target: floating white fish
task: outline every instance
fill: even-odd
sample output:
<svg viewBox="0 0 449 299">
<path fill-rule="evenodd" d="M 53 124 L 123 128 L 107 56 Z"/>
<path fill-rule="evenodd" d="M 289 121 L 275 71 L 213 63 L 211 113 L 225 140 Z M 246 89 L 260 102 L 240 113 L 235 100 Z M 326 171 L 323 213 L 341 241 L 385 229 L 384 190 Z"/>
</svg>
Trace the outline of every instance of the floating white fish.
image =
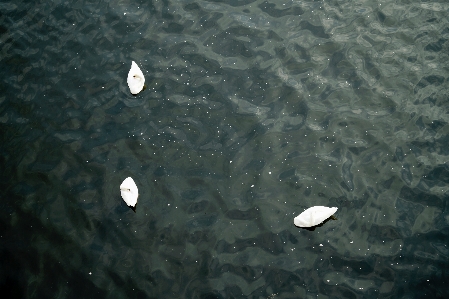
<svg viewBox="0 0 449 299">
<path fill-rule="evenodd" d="M 137 94 L 143 89 L 145 81 L 144 75 L 138 66 L 133 60 L 132 63 L 131 68 L 128 74 L 127 81 L 130 91 L 133 95 Z"/>
<path fill-rule="evenodd" d="M 299 227 L 312 227 L 320 224 L 327 219 L 333 215 L 338 209 L 337 207 L 314 206 L 306 210 L 296 217 L 294 219 L 294 224 Z"/>
<path fill-rule="evenodd" d="M 127 177 L 122 183 L 120 186 L 121 196 L 128 206 L 135 208 L 135 207 L 137 203 L 138 193 L 138 189 L 134 181 L 131 177 Z"/>
</svg>

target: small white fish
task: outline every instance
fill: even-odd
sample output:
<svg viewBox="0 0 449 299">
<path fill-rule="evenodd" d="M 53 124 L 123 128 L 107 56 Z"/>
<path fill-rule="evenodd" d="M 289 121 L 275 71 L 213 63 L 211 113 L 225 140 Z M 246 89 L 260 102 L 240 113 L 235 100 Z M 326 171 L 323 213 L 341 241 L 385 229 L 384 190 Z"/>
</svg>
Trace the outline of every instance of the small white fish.
<svg viewBox="0 0 449 299">
<path fill-rule="evenodd" d="M 128 74 L 127 81 L 130 91 L 134 95 L 139 93 L 144 87 L 145 80 L 144 76 L 142 72 L 138 66 L 133 60 L 132 63 L 131 68 Z"/>
<path fill-rule="evenodd" d="M 294 224 L 299 227 L 312 227 L 320 224 L 327 219 L 333 215 L 338 209 L 337 207 L 314 206 L 306 210 L 296 217 L 294 219 Z"/>
<path fill-rule="evenodd" d="M 137 203 L 138 195 L 138 190 L 137 186 L 134 181 L 131 177 L 127 177 L 122 183 L 120 186 L 121 195 L 126 204 L 132 208 L 136 208 L 135 207 Z"/>
</svg>

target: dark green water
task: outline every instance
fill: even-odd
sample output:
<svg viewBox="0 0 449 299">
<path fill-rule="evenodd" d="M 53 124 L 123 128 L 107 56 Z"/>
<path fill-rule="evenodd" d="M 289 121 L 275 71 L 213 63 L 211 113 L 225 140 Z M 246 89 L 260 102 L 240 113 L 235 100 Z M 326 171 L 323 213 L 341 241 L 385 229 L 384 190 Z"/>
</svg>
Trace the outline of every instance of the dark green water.
<svg viewBox="0 0 449 299">
<path fill-rule="evenodd" d="M 0 273 L 1 291 L 11 298 L 428 298 L 449 298 L 449 261 L 449 3 L 445 1 L 311 1 L 21 1 L 0 2 L 0 126 L 1 130 Z M 337 206 L 336 218 L 311 231 L 293 226 L 293 217 L 314 205 Z M 130 94 L 125 80 L 133 59 L 146 75 L 146 89 L 135 97 Z M 140 195 L 136 214 L 120 198 L 119 185 L 129 175 L 136 181 Z"/>
</svg>

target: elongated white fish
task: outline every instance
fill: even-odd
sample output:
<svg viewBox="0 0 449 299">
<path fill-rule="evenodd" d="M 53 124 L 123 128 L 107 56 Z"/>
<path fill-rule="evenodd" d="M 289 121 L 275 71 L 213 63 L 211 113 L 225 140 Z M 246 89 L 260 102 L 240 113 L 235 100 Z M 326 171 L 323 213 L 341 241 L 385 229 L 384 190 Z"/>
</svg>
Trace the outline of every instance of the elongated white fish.
<svg viewBox="0 0 449 299">
<path fill-rule="evenodd" d="M 327 219 L 333 215 L 338 209 L 337 207 L 314 206 L 306 210 L 296 217 L 294 219 L 294 224 L 299 227 L 312 227 L 320 224 Z"/>
<path fill-rule="evenodd" d="M 138 66 L 133 60 L 132 63 L 131 68 L 128 74 L 127 81 L 130 91 L 133 95 L 137 94 L 143 89 L 145 81 L 144 75 Z"/>
<path fill-rule="evenodd" d="M 127 205 L 133 208 L 136 206 L 138 197 L 138 190 L 137 186 L 134 181 L 131 177 L 127 177 L 122 183 L 120 186 L 121 195 L 123 199 Z"/>
</svg>

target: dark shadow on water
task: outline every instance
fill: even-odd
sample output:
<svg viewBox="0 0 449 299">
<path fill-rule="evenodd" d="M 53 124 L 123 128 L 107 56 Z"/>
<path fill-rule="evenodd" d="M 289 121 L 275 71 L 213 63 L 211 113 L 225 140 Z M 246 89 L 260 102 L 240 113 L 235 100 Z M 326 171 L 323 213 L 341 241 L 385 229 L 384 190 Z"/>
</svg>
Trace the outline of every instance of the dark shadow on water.
<svg viewBox="0 0 449 299">
<path fill-rule="evenodd" d="M 106 291 L 99 288 L 92 282 L 88 273 L 95 262 L 84 249 L 60 232 L 54 227 L 44 223 L 32 213 L 23 210 L 16 205 L 15 216 L 18 220 L 12 226 L 2 214 L 0 221 L 3 237 L 10 241 L 1 243 L 0 258 L 1 267 L 0 274 L 0 290 L 5 298 L 55 298 L 59 296 L 61 291 L 66 287 L 67 291 L 64 298 L 106 298 Z M 38 279 L 30 279 L 30 275 L 40 278 Z M 82 261 L 81 265 L 76 263 L 76 261 Z"/>
</svg>

